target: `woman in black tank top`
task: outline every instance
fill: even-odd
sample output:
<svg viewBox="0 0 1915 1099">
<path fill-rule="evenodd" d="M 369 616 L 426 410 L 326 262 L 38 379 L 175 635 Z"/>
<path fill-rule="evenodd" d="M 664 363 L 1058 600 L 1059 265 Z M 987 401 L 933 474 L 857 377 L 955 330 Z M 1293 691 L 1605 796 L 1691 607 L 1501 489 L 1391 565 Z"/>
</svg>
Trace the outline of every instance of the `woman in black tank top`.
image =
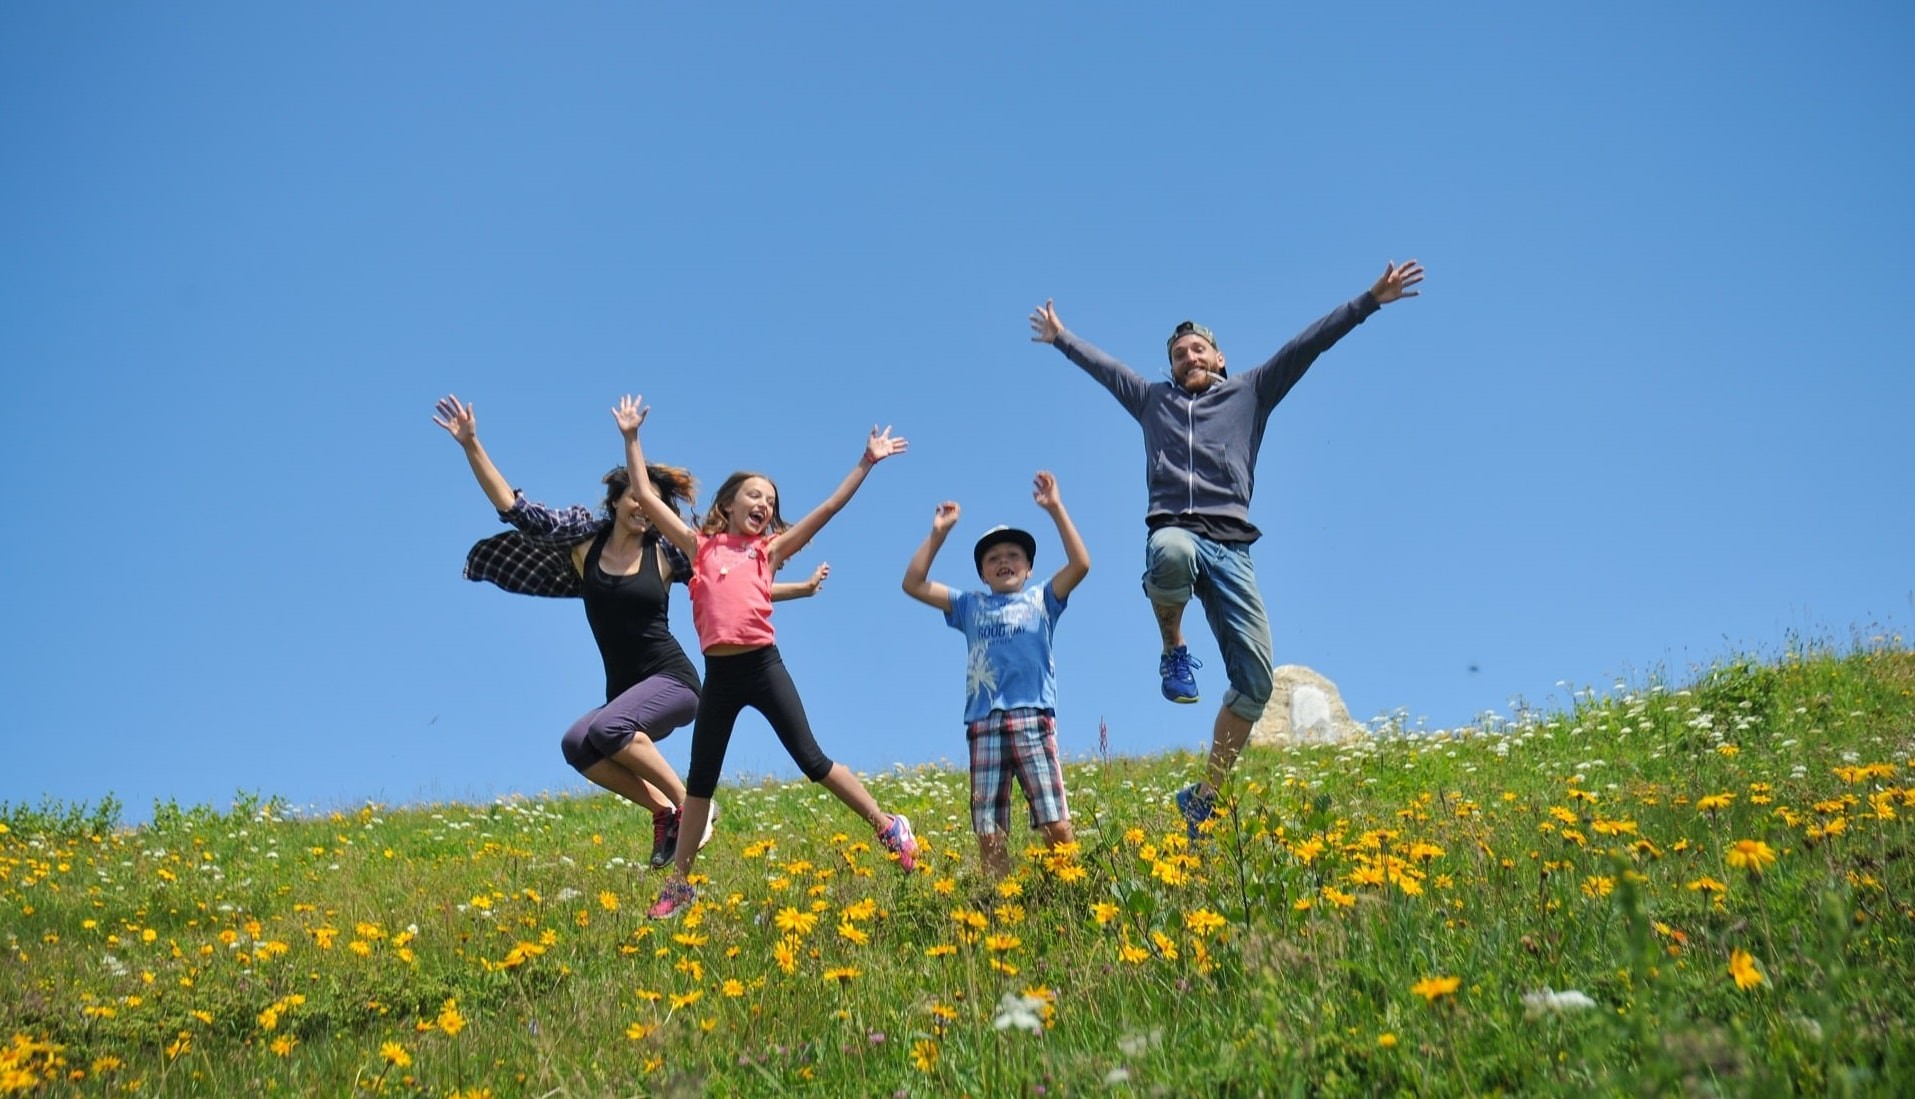
<svg viewBox="0 0 1915 1099">
<path fill-rule="evenodd" d="M 482 490 L 514 531 L 481 541 L 468 556 L 466 575 L 517 593 L 581 598 L 605 668 L 606 702 L 580 717 L 560 739 L 567 762 L 589 781 L 653 812 L 654 838 L 650 864 L 657 869 L 669 863 L 677 846 L 679 810 L 686 796 L 683 784 L 655 743 L 694 718 L 700 685 L 696 669 L 668 627 L 670 583 L 689 579 L 689 564 L 644 518 L 623 465 L 603 477 L 606 491 L 600 514 L 581 506 L 557 510 L 527 501 L 510 487 L 478 441 L 473 408 L 450 395 L 438 403 L 434 421 L 458 441 Z M 689 513 L 695 502 L 695 485 L 687 470 L 648 463 L 647 479 L 672 508 Z M 774 600 L 814 595 L 829 571 L 822 565 L 807 582 L 773 584 Z"/>
</svg>

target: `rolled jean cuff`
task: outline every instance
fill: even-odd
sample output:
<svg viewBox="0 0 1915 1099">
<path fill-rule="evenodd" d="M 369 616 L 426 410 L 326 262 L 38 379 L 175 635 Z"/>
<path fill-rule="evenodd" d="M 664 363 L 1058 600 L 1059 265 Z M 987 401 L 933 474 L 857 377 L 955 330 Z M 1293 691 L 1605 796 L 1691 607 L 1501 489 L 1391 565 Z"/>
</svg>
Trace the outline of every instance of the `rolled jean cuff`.
<svg viewBox="0 0 1915 1099">
<path fill-rule="evenodd" d="M 1268 702 L 1268 697 L 1260 701 L 1231 687 L 1223 694 L 1223 707 L 1241 718 L 1253 723 L 1260 719 Z"/>
<path fill-rule="evenodd" d="M 1151 603 L 1155 605 L 1172 606 L 1183 606 L 1193 598 L 1195 588 L 1191 585 L 1185 585 L 1180 588 L 1167 590 L 1153 587 L 1147 577 L 1142 584 L 1142 589 Z"/>
</svg>

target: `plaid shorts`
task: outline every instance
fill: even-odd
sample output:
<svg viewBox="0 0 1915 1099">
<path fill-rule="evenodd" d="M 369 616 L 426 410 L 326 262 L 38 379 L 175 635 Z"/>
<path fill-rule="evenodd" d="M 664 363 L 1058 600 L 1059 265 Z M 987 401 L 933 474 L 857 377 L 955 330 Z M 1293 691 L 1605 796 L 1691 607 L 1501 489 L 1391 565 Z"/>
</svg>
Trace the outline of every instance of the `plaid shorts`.
<svg viewBox="0 0 1915 1099">
<path fill-rule="evenodd" d="M 993 711 L 984 719 L 966 724 L 970 755 L 971 803 L 974 831 L 980 835 L 1009 831 L 1012 774 L 1025 793 L 1031 826 L 1069 820 L 1066 796 L 1056 745 L 1054 715 L 1032 707 L 1006 711 Z"/>
</svg>

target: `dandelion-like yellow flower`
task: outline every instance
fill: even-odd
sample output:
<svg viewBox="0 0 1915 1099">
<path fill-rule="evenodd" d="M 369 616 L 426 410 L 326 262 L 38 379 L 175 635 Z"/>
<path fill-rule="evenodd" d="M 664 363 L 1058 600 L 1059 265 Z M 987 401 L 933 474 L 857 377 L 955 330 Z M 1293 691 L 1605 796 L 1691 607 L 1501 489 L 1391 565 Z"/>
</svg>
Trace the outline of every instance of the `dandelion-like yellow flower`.
<svg viewBox="0 0 1915 1099">
<path fill-rule="evenodd" d="M 395 1041 L 387 1041 L 381 1045 L 379 1052 L 381 1057 L 394 1067 L 403 1068 L 409 1067 L 412 1063 L 412 1056 L 401 1044 Z"/>
<path fill-rule="evenodd" d="M 448 1036 L 455 1036 L 467 1025 L 467 1021 L 458 1009 L 456 999 L 446 999 L 436 1020 L 439 1029 Z"/>
<path fill-rule="evenodd" d="M 628 1025 L 625 1032 L 627 1038 L 632 1041 L 640 1041 L 647 1037 L 654 1031 L 655 1027 L 636 1021 Z"/>
<path fill-rule="evenodd" d="M 1441 997 L 1453 995 L 1460 986 L 1460 978 L 1455 976 L 1441 976 L 1439 977 L 1429 977 L 1419 981 L 1411 987 L 1411 992 L 1432 1002 Z"/>
<path fill-rule="evenodd" d="M 787 906 L 779 910 L 774 919 L 775 926 L 781 931 L 789 935 L 802 936 L 809 934 L 816 925 L 818 918 L 816 914 L 801 912 L 794 908 Z"/>
<path fill-rule="evenodd" d="M 862 976 L 862 971 L 855 967 L 840 967 L 826 970 L 822 979 L 827 983 L 852 981 Z"/>
<path fill-rule="evenodd" d="M 1732 952 L 1728 966 L 1728 970 L 1738 988 L 1744 990 L 1752 989 L 1764 983 L 1764 976 L 1755 968 L 1753 956 L 1745 951 L 1738 949 Z"/>
<path fill-rule="evenodd" d="M 1354 894 L 1342 891 L 1325 884 L 1320 891 L 1324 899 L 1341 908 L 1353 908 L 1356 902 L 1356 898 Z"/>
<path fill-rule="evenodd" d="M 990 950 L 996 952 L 1005 952 L 1015 949 L 1022 944 L 1018 937 L 1005 933 L 995 933 L 985 937 L 984 944 Z"/>
<path fill-rule="evenodd" d="M 1753 873 L 1758 873 L 1775 863 L 1777 855 L 1764 841 L 1744 839 L 1738 841 L 1726 852 L 1725 859 L 1733 867 L 1748 870 Z"/>
<path fill-rule="evenodd" d="M 935 958 L 954 955 L 957 949 L 953 944 L 941 943 L 926 948 L 925 953 L 927 957 Z"/>
<path fill-rule="evenodd" d="M 1106 925 L 1120 913 L 1119 905 L 1109 902 L 1096 902 L 1091 907 L 1091 912 L 1096 923 L 1100 926 Z"/>
<path fill-rule="evenodd" d="M 1184 915 L 1183 919 L 1186 930 L 1200 937 L 1226 926 L 1227 920 L 1222 916 L 1203 907 Z"/>
<path fill-rule="evenodd" d="M 1707 812 L 1712 813 L 1726 809 L 1732 804 L 1736 795 L 1733 793 L 1726 792 L 1717 794 L 1708 795 L 1698 799 L 1694 805 L 1699 812 Z"/>
<path fill-rule="evenodd" d="M 928 1039 L 919 1039 L 911 1046 L 911 1060 L 916 1069 L 927 1074 L 934 1071 L 940 1056 L 940 1050 L 937 1043 Z"/>
</svg>

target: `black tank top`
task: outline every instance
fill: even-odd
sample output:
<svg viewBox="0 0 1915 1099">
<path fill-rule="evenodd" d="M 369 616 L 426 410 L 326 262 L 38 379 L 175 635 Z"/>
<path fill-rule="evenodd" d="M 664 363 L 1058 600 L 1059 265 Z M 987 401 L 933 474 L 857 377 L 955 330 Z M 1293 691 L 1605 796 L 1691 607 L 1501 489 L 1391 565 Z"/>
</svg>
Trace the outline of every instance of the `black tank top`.
<svg viewBox="0 0 1915 1099">
<path fill-rule="evenodd" d="M 629 577 L 605 573 L 600 566 L 601 553 L 612 531 L 609 526 L 594 539 L 585 557 L 582 580 L 585 611 L 604 663 L 607 702 L 645 679 L 662 674 L 684 684 L 696 693 L 701 689 L 696 669 L 670 631 L 667 619 L 670 583 L 660 575 L 661 557 L 657 532 L 648 532 L 640 547 L 640 567 Z"/>
</svg>

